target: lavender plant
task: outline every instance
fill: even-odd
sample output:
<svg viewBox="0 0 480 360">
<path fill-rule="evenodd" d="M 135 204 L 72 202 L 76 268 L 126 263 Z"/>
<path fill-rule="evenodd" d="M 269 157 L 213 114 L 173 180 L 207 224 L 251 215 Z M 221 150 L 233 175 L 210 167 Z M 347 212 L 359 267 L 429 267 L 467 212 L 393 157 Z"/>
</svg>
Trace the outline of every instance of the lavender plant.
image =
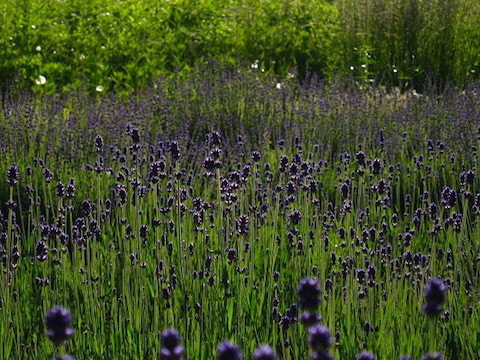
<svg viewBox="0 0 480 360">
<path fill-rule="evenodd" d="M 184 83 L 164 80 L 126 103 L 114 97 L 93 100 L 79 93 L 67 98 L 52 98 L 41 105 L 28 97 L 7 104 L 0 117 L 0 145 L 6 157 L 0 164 L 0 261 L 0 358 L 24 357 L 51 358 L 53 346 L 44 334 L 43 317 L 56 304 L 67 304 L 75 316 L 75 340 L 68 343 L 69 354 L 82 354 L 82 358 L 216 358 L 218 345 L 226 338 L 236 343 L 220 347 L 219 355 L 239 357 L 239 353 L 286 359 L 325 358 L 354 359 L 364 348 L 380 359 L 439 352 L 446 358 L 476 358 L 479 335 L 479 264 L 478 123 L 480 104 L 473 85 L 463 93 L 453 88 L 438 98 L 433 91 L 422 96 L 351 87 L 344 82 L 327 86 L 315 81 L 301 85 L 286 81 L 279 90 L 273 81 L 218 68 L 200 72 Z M 71 336 L 69 320 L 51 328 L 51 338 L 60 345 Z M 256 353 L 259 344 L 270 344 L 275 355 L 265 349 Z M 157 336 L 170 327 L 179 332 L 165 334 L 166 339 Z"/>
<path fill-rule="evenodd" d="M 68 326 L 70 326 L 72 322 L 72 318 L 69 310 L 59 306 L 55 306 L 49 310 L 45 316 L 45 325 L 47 329 L 47 336 L 55 345 L 60 355 L 55 359 L 75 359 L 69 355 L 64 355 L 64 347 L 67 341 L 72 338 L 74 334 L 74 330 Z"/>
</svg>

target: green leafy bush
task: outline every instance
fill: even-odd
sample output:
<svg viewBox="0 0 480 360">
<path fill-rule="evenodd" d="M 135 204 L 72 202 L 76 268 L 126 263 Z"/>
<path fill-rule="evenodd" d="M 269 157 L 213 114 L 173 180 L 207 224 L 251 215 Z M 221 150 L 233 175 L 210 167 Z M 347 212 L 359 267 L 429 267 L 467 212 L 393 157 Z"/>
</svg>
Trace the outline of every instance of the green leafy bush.
<svg viewBox="0 0 480 360">
<path fill-rule="evenodd" d="M 86 87 L 92 95 L 98 90 L 128 93 L 150 85 L 161 74 L 183 74 L 184 79 L 195 65 L 214 59 L 224 65 L 243 64 L 257 66 L 265 71 L 286 75 L 294 66 L 303 80 L 308 70 L 329 78 L 336 73 L 352 74 L 357 80 L 374 81 L 420 89 L 429 73 L 444 82 L 450 80 L 461 86 L 470 78 L 478 79 L 480 60 L 479 44 L 480 40 L 480 4 L 473 0 L 363 0 L 314 0 L 310 1 L 260 0 L 225 1 L 201 0 L 195 2 L 184 0 L 156 1 L 152 0 L 60 1 L 21 0 L 0 2 L 0 82 L 4 90 L 14 82 L 19 89 L 30 88 L 38 92 L 66 91 Z M 47 80 L 41 87 L 35 83 L 41 75 Z"/>
</svg>

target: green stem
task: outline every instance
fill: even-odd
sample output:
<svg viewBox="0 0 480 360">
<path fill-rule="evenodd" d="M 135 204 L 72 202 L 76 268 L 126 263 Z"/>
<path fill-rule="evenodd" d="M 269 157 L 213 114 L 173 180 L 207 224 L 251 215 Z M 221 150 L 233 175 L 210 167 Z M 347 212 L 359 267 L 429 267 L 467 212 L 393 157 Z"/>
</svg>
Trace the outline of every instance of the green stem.
<svg viewBox="0 0 480 360">
<path fill-rule="evenodd" d="M 436 318 L 434 318 L 428 320 L 429 324 L 429 351 L 431 352 L 435 352 L 436 350 L 436 328 L 435 326 L 436 322 Z"/>
</svg>

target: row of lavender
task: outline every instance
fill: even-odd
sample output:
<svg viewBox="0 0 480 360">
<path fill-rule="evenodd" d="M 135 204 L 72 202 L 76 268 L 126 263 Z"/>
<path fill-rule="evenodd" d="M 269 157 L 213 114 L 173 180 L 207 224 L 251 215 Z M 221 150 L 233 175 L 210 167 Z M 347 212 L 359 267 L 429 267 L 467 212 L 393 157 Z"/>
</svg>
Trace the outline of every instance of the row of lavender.
<svg viewBox="0 0 480 360">
<path fill-rule="evenodd" d="M 57 303 L 73 310 L 78 331 L 68 347 L 78 358 L 159 358 L 159 333 L 170 326 L 180 330 L 191 359 L 213 359 L 217 344 L 226 338 L 239 344 L 246 354 L 252 354 L 259 344 L 270 343 L 279 359 L 307 359 L 309 351 L 298 311 L 299 304 L 294 292 L 299 279 L 316 277 L 322 284 L 324 300 L 313 313 L 323 314 L 322 324 L 334 333 L 327 356 L 352 360 L 362 351 L 374 352 L 380 360 L 410 354 L 416 358 L 437 350 L 447 358 L 478 358 L 479 329 L 480 201 L 477 148 L 478 104 L 474 86 L 463 94 L 453 89 L 439 97 L 382 93 L 381 89 L 364 91 L 339 86 L 326 89 L 313 82 L 309 88 L 284 83 L 279 89 L 262 80 L 221 72 L 195 90 L 179 83 L 155 90 L 126 105 L 112 98 L 97 102 L 79 98 L 47 103 L 21 102 L 5 110 L 0 136 L 7 158 L 0 166 L 7 179 L 0 184 L 0 249 L 1 265 L 0 358 L 50 357 L 54 350 L 44 339 L 41 317 Z M 430 278 L 441 278 L 451 297 L 432 297 L 424 304 L 424 287 Z M 421 313 L 423 309 L 435 318 L 429 320 Z M 312 323 L 320 319 L 311 314 Z"/>
<path fill-rule="evenodd" d="M 308 343 L 312 351 L 309 359 L 316 360 L 331 360 L 335 358 L 328 352 L 333 343 L 330 330 L 321 324 L 321 317 L 316 311 L 321 301 L 321 289 L 317 279 L 303 279 L 300 283 L 297 293 L 299 297 L 301 307 L 306 310 L 301 316 L 301 321 L 308 329 Z M 73 337 L 74 331 L 71 327 L 72 319 L 71 314 L 67 309 L 57 306 L 49 310 L 45 317 L 45 324 L 47 328 L 47 337 L 53 342 L 60 353 L 64 352 L 64 345 Z M 442 305 L 445 301 L 447 288 L 440 279 L 431 278 L 425 288 L 425 295 L 426 303 L 423 308 L 426 315 L 431 317 L 439 315 L 442 311 Z M 182 345 L 180 334 L 174 329 L 170 328 L 160 334 L 162 348 L 160 352 L 160 358 L 168 360 L 182 360 L 185 354 L 185 349 Z M 225 340 L 217 348 L 217 360 L 241 360 L 243 356 L 241 349 L 229 340 Z M 274 349 L 268 345 L 262 345 L 257 348 L 253 354 L 253 360 L 277 360 Z M 422 360 L 443 360 L 442 353 L 426 353 Z M 369 352 L 363 351 L 355 359 L 360 360 L 375 360 L 375 356 Z M 53 360 L 75 360 L 71 355 L 59 355 Z M 398 360 L 413 360 L 411 356 L 403 355 Z"/>
<path fill-rule="evenodd" d="M 246 135 L 244 140 L 251 150 L 261 145 L 267 146 L 281 139 L 292 140 L 295 135 L 312 144 L 321 144 L 325 155 L 335 156 L 338 152 L 354 150 L 359 141 L 369 148 L 377 148 L 383 143 L 389 156 L 396 156 L 406 147 L 411 151 L 428 139 L 438 140 L 468 155 L 471 146 L 476 145 L 476 131 L 480 114 L 480 86 L 474 83 L 461 90 L 447 86 L 440 96 L 435 84 L 425 84 L 425 93 L 407 92 L 402 94 L 395 89 L 373 88 L 362 89 L 345 78 L 326 84 L 313 76 L 300 85 L 292 78 L 281 82 L 272 77 L 223 69 L 212 65 L 200 69 L 185 81 L 159 79 L 153 87 L 128 99 L 118 98 L 113 95 L 99 99 L 89 97 L 85 91 L 65 96 L 52 96 L 39 99 L 27 94 L 5 102 L 0 115 L 0 148 L 28 159 L 46 153 L 65 161 L 88 160 L 92 150 L 91 143 L 94 136 L 100 133 L 109 144 L 121 146 L 126 144 L 123 134 L 129 123 L 139 128 L 148 143 L 160 140 L 178 139 L 195 148 L 194 154 L 203 153 L 196 147 L 203 147 L 203 137 L 209 131 L 216 129 L 234 145 L 238 134 Z"/>
</svg>

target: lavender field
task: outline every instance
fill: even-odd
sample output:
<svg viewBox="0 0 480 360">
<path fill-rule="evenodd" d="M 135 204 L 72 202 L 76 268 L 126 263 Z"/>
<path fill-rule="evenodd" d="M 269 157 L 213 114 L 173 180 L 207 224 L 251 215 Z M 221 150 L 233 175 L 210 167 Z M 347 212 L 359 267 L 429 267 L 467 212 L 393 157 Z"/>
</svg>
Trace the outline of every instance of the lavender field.
<svg viewBox="0 0 480 360">
<path fill-rule="evenodd" d="M 197 69 L 184 81 L 160 78 L 152 87 L 126 99 L 110 95 L 91 97 L 81 90 L 62 95 L 30 94 L 6 98 L 0 117 L 1 174 L 0 193 L 0 359 L 151 359 L 288 360 L 311 359 L 364 360 L 403 359 L 480 359 L 480 181 L 478 149 L 480 145 L 480 84 L 473 83 L 460 90 L 448 84 L 442 90 L 427 82 L 422 93 L 379 87 L 364 87 L 345 77 L 325 83 L 312 75 L 300 84 L 292 75 L 282 78 L 261 74 L 258 68 L 240 71 L 211 64 Z"/>
</svg>

